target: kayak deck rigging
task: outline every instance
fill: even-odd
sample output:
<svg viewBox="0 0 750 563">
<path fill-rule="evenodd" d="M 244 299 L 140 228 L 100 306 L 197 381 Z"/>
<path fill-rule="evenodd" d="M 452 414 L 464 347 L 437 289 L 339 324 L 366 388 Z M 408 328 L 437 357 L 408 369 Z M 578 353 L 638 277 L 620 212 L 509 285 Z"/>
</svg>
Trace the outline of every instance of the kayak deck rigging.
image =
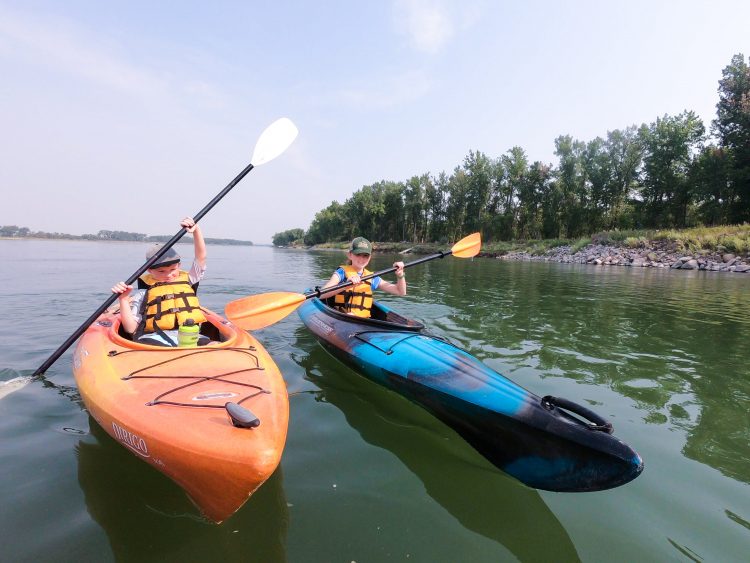
<svg viewBox="0 0 750 563">
<path fill-rule="evenodd" d="M 403 334 L 403 337 L 397 340 L 395 339 L 388 342 L 389 345 L 387 349 L 376 344 L 363 335 L 371 335 L 375 336 L 383 334 L 393 334 L 393 331 L 387 330 L 366 330 L 354 333 L 350 336 L 388 355 L 394 354 L 394 348 L 410 339 L 417 337 L 422 337 L 436 340 L 457 348 L 459 348 L 447 339 L 443 337 L 432 334 L 426 331 Z"/>
<path fill-rule="evenodd" d="M 257 371 L 264 371 L 255 352 L 255 347 L 249 346 L 245 348 L 204 348 L 176 356 L 169 357 L 165 360 L 139 368 L 120 378 L 124 381 L 139 379 L 190 379 L 190 382 L 167 390 L 159 394 L 152 400 L 146 403 L 147 406 L 165 405 L 180 406 L 194 408 L 203 408 L 226 409 L 226 404 L 194 404 L 165 400 L 163 398 L 186 388 L 208 381 L 215 381 L 255 389 L 256 391 L 233 403 L 239 405 L 261 394 L 271 394 L 271 391 L 255 384 L 225 378 L 236 374 Z M 209 353 L 214 354 L 218 352 L 238 352 L 248 356 L 254 360 L 255 366 L 227 372 L 209 375 L 144 375 L 143 372 L 195 356 Z M 116 351 L 109 351 L 109 357 L 115 357 L 127 354 L 138 354 L 154 352 L 165 352 L 161 350 L 130 350 Z M 220 398 L 206 395 L 206 398 Z"/>
</svg>

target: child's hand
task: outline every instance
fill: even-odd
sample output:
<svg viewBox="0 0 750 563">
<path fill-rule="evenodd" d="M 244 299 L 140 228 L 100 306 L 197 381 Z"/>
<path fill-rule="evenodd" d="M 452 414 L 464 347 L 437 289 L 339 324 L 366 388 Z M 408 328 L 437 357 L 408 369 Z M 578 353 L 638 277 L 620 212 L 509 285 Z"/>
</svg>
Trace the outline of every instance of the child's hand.
<svg viewBox="0 0 750 563">
<path fill-rule="evenodd" d="M 133 288 L 133 286 L 128 285 L 123 282 L 119 282 L 111 288 L 111 291 L 116 294 L 119 294 L 120 299 L 127 298 Z"/>
<path fill-rule="evenodd" d="M 360 277 L 357 273 L 353 273 L 347 278 L 349 282 L 350 281 L 355 285 L 359 284 L 361 282 L 361 278 Z"/>
<path fill-rule="evenodd" d="M 404 270 L 405 264 L 401 261 L 393 263 L 393 267 L 396 268 L 395 273 L 397 278 L 403 278 L 404 274 Z"/>
<path fill-rule="evenodd" d="M 186 217 L 181 221 L 180 225 L 185 228 L 187 233 L 193 233 L 199 227 L 191 217 Z"/>
</svg>

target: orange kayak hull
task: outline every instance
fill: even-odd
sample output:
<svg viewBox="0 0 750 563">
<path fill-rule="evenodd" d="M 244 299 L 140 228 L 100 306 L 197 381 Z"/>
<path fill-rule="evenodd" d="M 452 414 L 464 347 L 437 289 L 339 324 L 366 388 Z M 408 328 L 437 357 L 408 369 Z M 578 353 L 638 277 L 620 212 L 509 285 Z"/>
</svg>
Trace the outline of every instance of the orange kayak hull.
<svg viewBox="0 0 750 563">
<path fill-rule="evenodd" d="M 286 386 L 276 364 L 256 339 L 210 311 L 204 311 L 220 337 L 209 345 L 196 348 L 166 348 L 139 344 L 118 336 L 119 315 L 104 313 L 82 336 L 74 352 L 74 375 L 83 400 L 91 415 L 107 433 L 141 459 L 165 474 L 182 487 L 205 516 L 216 523 L 230 517 L 276 469 L 280 461 L 287 435 L 289 408 Z M 238 403 L 257 417 L 261 424 L 253 428 L 234 427 L 225 407 L 226 402 Z"/>
</svg>

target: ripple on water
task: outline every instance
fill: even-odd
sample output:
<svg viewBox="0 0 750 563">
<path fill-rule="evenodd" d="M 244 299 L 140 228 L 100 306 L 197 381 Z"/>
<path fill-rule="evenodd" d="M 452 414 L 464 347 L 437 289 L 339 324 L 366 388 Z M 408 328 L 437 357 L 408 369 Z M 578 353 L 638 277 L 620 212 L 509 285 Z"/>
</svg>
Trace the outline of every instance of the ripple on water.
<svg viewBox="0 0 750 563">
<path fill-rule="evenodd" d="M 653 380 L 647 379 L 634 379 L 632 380 L 622 381 L 621 384 L 625 386 L 630 387 L 637 389 L 654 389 L 660 386 L 658 382 Z"/>
</svg>

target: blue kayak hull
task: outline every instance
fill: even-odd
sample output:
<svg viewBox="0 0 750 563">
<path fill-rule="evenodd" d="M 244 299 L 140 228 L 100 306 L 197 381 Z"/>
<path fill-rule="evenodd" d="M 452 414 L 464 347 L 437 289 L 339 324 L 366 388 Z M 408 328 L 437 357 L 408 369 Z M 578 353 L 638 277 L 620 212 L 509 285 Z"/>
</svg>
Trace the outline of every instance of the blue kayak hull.
<svg viewBox="0 0 750 563">
<path fill-rule="evenodd" d="M 495 466 L 529 486 L 540 489 L 564 492 L 605 490 L 627 483 L 639 475 L 643 468 L 643 461 L 635 451 L 599 425 L 590 423 L 522 388 L 453 344 L 428 333 L 421 324 L 405 319 L 381 304 L 376 304 L 375 319 L 361 319 L 334 311 L 318 299 L 309 299 L 298 310 L 302 321 L 324 347 L 334 356 L 364 376 L 402 395 L 426 409 L 453 429 Z"/>
</svg>

